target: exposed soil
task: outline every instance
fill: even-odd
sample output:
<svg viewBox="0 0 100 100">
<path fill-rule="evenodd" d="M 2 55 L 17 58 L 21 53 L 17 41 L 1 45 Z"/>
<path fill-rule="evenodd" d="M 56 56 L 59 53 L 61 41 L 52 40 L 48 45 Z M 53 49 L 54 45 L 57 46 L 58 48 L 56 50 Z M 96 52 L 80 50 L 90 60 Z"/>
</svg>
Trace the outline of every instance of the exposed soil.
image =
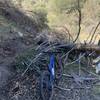
<svg viewBox="0 0 100 100">
<path fill-rule="evenodd" d="M 21 74 L 16 74 L 16 69 L 14 69 L 15 67 L 13 65 L 15 61 L 15 57 L 28 49 L 30 49 L 33 45 L 33 38 L 31 36 L 27 36 L 27 37 L 11 39 L 6 40 L 1 42 L 0 47 L 0 100 L 43 100 L 41 99 L 40 90 L 40 75 L 38 75 L 38 73 L 33 70 L 32 71 L 28 71 L 23 77 Z M 88 89 L 85 88 L 81 89 L 78 87 L 80 87 L 80 84 L 76 84 L 78 83 L 74 80 L 70 78 L 70 79 L 63 77 L 58 83 L 57 85 L 65 89 L 66 88 L 75 88 L 77 89 L 73 89 L 65 91 L 66 90 L 62 90 L 58 88 L 56 88 L 54 89 L 53 100 L 55 100 L 100 100 L 96 98 L 96 99 L 94 97 L 92 94 L 92 89 L 91 87 Z M 83 75 L 88 76 L 87 72 L 82 72 Z M 85 87 L 86 86 L 84 82 L 82 85 L 81 83 L 81 87 Z M 87 82 L 88 84 L 92 84 L 91 82 Z M 75 72 L 76 70 L 75 68 L 75 70 L 73 69 Z M 67 69 L 66 69 L 67 71 L 69 70 Z"/>
<path fill-rule="evenodd" d="M 32 43 L 33 45 L 32 40 L 33 39 L 29 37 L 25 38 L 27 37 L 23 38 L 25 37 L 21 38 L 17 38 L 13 39 L 8 40 L 10 39 L 1 42 L 0 45 L 0 87 L 4 86 L 4 84 L 7 84 L 11 78 L 12 77 L 15 75 L 16 71 L 15 67 L 13 67 L 15 61 L 15 57 L 22 53 L 23 52 L 24 52 L 33 46 Z M 2 92 L 1 94 L 0 92 L 0 99 L 1 99 L 3 100 L 2 96 Z M 6 100 L 11 100 L 9 99 L 3 99 Z M 15 79 L 16 81 L 16 76 Z M 9 90 L 8 87 L 7 89 Z M 1 89 L 0 91 L 1 92 Z"/>
</svg>

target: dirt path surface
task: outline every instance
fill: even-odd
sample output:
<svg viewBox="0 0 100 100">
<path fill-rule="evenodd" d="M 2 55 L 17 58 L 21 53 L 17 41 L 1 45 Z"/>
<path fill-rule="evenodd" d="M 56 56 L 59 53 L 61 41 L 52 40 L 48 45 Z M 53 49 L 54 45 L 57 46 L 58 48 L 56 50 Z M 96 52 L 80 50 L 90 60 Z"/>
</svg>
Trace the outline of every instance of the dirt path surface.
<svg viewBox="0 0 100 100">
<path fill-rule="evenodd" d="M 13 77 L 14 76 L 16 71 L 14 67 L 13 66 L 13 65 L 15 61 L 15 57 L 19 55 L 23 52 L 24 52 L 33 46 L 31 44 L 30 42 L 32 41 L 28 36 L 27 38 L 25 37 L 26 38 L 21 38 L 9 39 L 1 42 L 0 45 L 0 92 L 3 90 L 1 89 L 2 87 L 3 86 L 9 82 L 10 77 Z M 8 94 L 0 93 L 0 100 L 11 100 L 6 98 L 8 97 L 4 95 L 6 95 Z M 5 99 L 2 98 L 6 97 L 5 98 Z"/>
</svg>

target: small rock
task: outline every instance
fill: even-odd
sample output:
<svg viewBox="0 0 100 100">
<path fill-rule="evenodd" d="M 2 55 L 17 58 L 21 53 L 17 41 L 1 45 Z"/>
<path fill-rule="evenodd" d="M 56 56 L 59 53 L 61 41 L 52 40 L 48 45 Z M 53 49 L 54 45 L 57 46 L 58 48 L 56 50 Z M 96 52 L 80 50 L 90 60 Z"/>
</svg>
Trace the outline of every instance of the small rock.
<svg viewBox="0 0 100 100">
<path fill-rule="evenodd" d="M 19 32 L 18 31 L 18 35 L 21 37 L 25 36 L 22 34 L 24 33 Z"/>
</svg>

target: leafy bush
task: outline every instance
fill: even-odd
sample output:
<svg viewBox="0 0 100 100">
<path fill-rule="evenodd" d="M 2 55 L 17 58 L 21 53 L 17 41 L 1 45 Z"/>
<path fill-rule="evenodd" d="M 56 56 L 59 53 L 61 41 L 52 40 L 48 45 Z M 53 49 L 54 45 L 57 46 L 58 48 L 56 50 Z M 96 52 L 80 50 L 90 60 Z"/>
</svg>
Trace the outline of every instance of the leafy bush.
<svg viewBox="0 0 100 100">
<path fill-rule="evenodd" d="M 38 27 L 38 28 L 41 32 L 41 30 L 48 27 L 47 22 L 48 22 L 47 19 L 47 12 L 43 9 L 38 8 L 40 9 L 35 9 L 33 12 L 33 19 Z"/>
<path fill-rule="evenodd" d="M 59 13 L 60 11 L 60 13 L 69 9 L 75 8 L 73 9 L 77 8 L 78 4 L 78 0 L 62 0 L 64 1 L 60 0 L 50 0 L 49 4 L 50 2 L 50 7 L 49 7 L 51 10 Z M 80 2 L 81 8 L 86 0 L 80 0 Z"/>
</svg>

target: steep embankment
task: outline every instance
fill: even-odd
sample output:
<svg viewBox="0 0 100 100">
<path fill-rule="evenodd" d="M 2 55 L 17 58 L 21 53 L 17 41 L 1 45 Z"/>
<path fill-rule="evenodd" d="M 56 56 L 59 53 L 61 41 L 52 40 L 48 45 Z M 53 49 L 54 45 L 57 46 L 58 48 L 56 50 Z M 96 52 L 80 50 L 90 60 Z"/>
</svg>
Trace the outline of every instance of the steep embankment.
<svg viewBox="0 0 100 100">
<path fill-rule="evenodd" d="M 16 8 L 15 7 L 11 7 L 5 3 L 0 2 L 0 87 L 5 83 L 9 76 L 13 76 L 11 75 L 15 74 L 10 71 L 14 68 L 11 67 L 14 61 L 16 56 L 23 52 L 32 47 L 34 43 L 34 39 L 36 35 L 36 34 L 39 30 L 38 29 L 38 25 L 30 18 Z"/>
</svg>

